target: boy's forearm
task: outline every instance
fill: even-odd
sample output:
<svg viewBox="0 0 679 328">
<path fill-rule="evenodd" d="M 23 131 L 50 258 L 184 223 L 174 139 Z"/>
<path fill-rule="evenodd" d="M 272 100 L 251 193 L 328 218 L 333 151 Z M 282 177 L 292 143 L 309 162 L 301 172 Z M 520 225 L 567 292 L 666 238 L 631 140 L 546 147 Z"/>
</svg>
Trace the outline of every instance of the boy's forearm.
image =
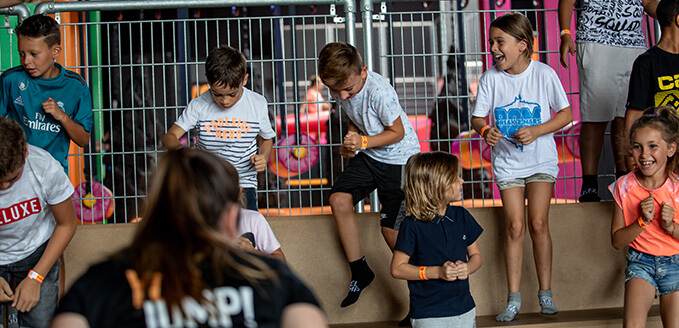
<svg viewBox="0 0 679 328">
<path fill-rule="evenodd" d="M 264 157 L 268 159 L 270 155 L 272 150 L 273 144 L 273 139 L 264 139 L 258 136 L 259 143 L 258 148 L 259 146 L 258 154 L 266 156 Z"/>
<path fill-rule="evenodd" d="M 373 147 L 377 147 L 389 145 L 396 143 L 402 140 L 405 134 L 400 134 L 396 131 L 385 129 L 385 131 L 379 134 L 372 136 L 368 136 L 368 147 L 372 148 Z"/>
<path fill-rule="evenodd" d="M 181 147 L 182 145 L 181 144 L 175 136 L 169 133 L 166 133 L 163 137 L 161 141 L 164 147 L 169 150 L 173 150 Z"/>
<path fill-rule="evenodd" d="M 33 269 L 33 270 L 45 277 L 56 261 L 63 253 L 65 249 L 71 240 L 76 230 L 77 220 L 71 197 L 59 204 L 50 206 L 57 223 L 55 228 L 44 252 L 40 259 Z"/>
<path fill-rule="evenodd" d="M 175 124 L 174 124 L 163 137 L 161 141 L 164 147 L 169 150 L 174 150 L 181 147 L 183 145 L 179 142 L 179 138 L 186 132 L 182 128 Z"/>
<path fill-rule="evenodd" d="M 60 122 L 62 126 L 65 130 L 68 135 L 75 143 L 81 147 L 85 147 L 89 145 L 90 141 L 90 132 L 86 131 L 83 126 L 77 123 L 67 116 L 65 114 L 64 117 Z"/>
</svg>

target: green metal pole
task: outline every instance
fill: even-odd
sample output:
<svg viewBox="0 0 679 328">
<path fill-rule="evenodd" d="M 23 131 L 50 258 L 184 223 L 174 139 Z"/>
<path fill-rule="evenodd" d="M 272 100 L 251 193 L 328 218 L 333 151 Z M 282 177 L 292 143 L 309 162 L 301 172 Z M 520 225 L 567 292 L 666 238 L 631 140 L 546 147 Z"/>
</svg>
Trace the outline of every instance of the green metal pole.
<svg viewBox="0 0 679 328">
<path fill-rule="evenodd" d="M 94 140 L 99 143 L 100 152 L 103 152 L 103 141 L 104 123 L 103 116 L 100 110 L 103 108 L 103 96 L 102 75 L 101 62 L 102 64 L 101 43 L 101 29 L 100 24 L 91 24 L 89 27 L 89 42 L 88 44 L 90 52 L 89 57 L 90 61 L 89 66 L 93 67 L 90 72 L 90 82 L 93 110 L 93 124 Z M 103 162 L 103 158 L 100 154 L 95 157 L 96 173 L 96 177 L 101 183 L 104 179 L 105 175 L 105 168 Z M 101 22 L 101 16 L 99 11 L 94 11 L 89 13 L 89 18 L 91 22 Z M 91 145 L 90 149 L 95 149 L 95 145 Z"/>
</svg>

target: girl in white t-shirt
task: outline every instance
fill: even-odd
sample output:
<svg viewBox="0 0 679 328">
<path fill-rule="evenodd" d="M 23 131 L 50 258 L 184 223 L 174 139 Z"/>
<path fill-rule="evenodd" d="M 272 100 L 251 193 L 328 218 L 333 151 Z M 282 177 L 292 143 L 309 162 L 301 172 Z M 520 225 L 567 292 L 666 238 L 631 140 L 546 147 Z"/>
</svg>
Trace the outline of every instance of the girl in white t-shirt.
<svg viewBox="0 0 679 328">
<path fill-rule="evenodd" d="M 492 156 L 494 177 L 501 194 L 506 222 L 504 247 L 509 295 L 506 309 L 496 317 L 496 321 L 512 321 L 521 308 L 520 288 L 523 247 L 526 226 L 525 209 L 527 204 L 527 216 L 529 231 L 531 236 L 539 284 L 539 301 L 542 314 L 557 314 L 557 309 L 552 299 L 551 280 L 552 246 L 548 223 L 548 212 L 554 184 L 558 171 L 558 155 L 552 134 L 572 121 L 572 112 L 564 90 L 556 74 L 549 66 L 531 59 L 533 47 L 533 30 L 527 18 L 519 13 L 509 13 L 494 20 L 491 24 L 489 35 L 490 51 L 497 64 L 484 73 L 480 79 L 476 106 L 472 114 L 472 126 L 493 149 Z M 485 124 L 489 115 L 491 126 Z M 552 118 L 552 110 L 557 112 Z"/>
</svg>

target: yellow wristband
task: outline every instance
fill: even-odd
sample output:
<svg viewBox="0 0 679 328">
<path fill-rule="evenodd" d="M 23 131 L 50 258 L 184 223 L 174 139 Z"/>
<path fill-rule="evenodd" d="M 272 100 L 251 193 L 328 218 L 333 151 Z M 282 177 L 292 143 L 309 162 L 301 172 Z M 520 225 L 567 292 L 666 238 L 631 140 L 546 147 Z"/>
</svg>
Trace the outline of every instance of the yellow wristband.
<svg viewBox="0 0 679 328">
<path fill-rule="evenodd" d="M 426 270 L 427 266 L 420 266 L 419 269 L 419 275 L 421 280 L 428 280 L 428 278 L 426 276 Z"/>
<path fill-rule="evenodd" d="M 367 148 L 368 143 L 367 136 L 363 135 L 361 135 L 362 143 L 361 148 L 363 149 Z"/>
<path fill-rule="evenodd" d="M 490 129 L 490 126 L 487 125 L 485 126 L 481 129 L 480 134 L 482 138 L 486 138 L 484 136 L 486 130 Z"/>
<path fill-rule="evenodd" d="M 642 229 L 645 229 L 648 225 L 649 224 L 645 223 L 642 217 L 643 216 L 640 216 L 637 221 L 639 225 Z"/>
<path fill-rule="evenodd" d="M 44 279 L 44 277 L 38 273 L 32 270 L 30 270 L 27 276 L 30 280 L 31 279 L 38 281 L 41 285 L 43 283 Z"/>
<path fill-rule="evenodd" d="M 570 35 L 571 35 L 571 31 L 568 29 L 564 29 L 560 31 L 560 36 L 567 35 L 565 34 Z"/>
</svg>

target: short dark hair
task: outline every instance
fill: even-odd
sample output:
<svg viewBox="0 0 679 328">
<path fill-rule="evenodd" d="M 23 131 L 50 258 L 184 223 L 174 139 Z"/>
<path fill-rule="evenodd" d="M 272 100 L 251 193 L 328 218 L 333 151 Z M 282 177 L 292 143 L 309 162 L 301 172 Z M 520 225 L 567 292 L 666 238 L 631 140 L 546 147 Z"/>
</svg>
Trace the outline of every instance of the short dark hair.
<svg viewBox="0 0 679 328">
<path fill-rule="evenodd" d="M 663 0 L 658 3 L 656 10 L 657 21 L 661 27 L 668 27 L 673 25 L 676 19 L 679 14 L 679 0 Z"/>
<path fill-rule="evenodd" d="M 56 44 L 61 44 L 61 34 L 59 28 L 59 24 L 51 17 L 44 15 L 34 15 L 25 19 L 20 25 L 16 27 L 15 32 L 18 36 L 22 36 L 32 38 L 43 38 L 43 41 L 50 47 Z"/>
<path fill-rule="evenodd" d="M 324 84 L 331 88 L 335 88 L 345 83 L 352 74 L 360 75 L 363 67 L 363 63 L 362 58 L 356 48 L 349 44 L 341 42 L 334 42 L 326 45 L 321 51 L 319 55 L 318 66 L 318 72 L 320 77 Z"/>
<path fill-rule="evenodd" d="M 27 145 L 24 132 L 21 126 L 14 120 L 0 116 L 0 177 L 5 177 L 10 173 L 18 169 L 24 162 Z"/>
<path fill-rule="evenodd" d="M 207 82 L 211 85 L 216 84 L 234 88 L 240 86 L 247 72 L 246 58 L 241 52 L 234 48 L 227 45 L 223 45 L 211 50 L 207 58 L 205 66 Z"/>
</svg>

